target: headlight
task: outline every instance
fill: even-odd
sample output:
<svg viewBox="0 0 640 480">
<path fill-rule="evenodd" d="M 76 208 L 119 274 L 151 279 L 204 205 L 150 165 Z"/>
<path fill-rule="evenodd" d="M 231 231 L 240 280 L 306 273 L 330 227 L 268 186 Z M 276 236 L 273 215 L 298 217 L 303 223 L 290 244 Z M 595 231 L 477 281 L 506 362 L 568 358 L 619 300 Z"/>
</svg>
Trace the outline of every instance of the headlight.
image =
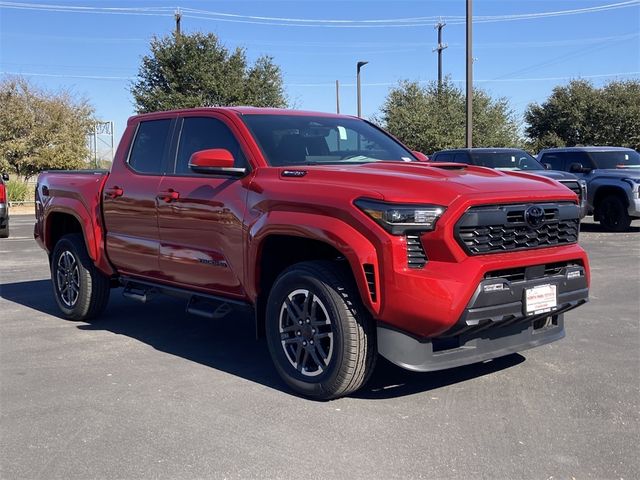
<svg viewBox="0 0 640 480">
<path fill-rule="evenodd" d="M 354 204 L 390 233 L 394 235 L 401 235 L 409 231 L 426 231 L 433 230 L 437 221 L 447 208 L 436 205 L 397 204 L 367 199 L 357 199 Z"/>
</svg>

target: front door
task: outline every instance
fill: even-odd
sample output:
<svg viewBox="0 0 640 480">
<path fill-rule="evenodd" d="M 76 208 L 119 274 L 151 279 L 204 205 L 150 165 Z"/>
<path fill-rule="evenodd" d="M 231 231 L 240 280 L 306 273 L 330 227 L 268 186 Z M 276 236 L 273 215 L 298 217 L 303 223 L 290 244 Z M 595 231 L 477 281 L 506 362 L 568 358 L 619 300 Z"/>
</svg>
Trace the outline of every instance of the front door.
<svg viewBox="0 0 640 480">
<path fill-rule="evenodd" d="M 236 137 L 222 116 L 211 116 L 188 116 L 180 119 L 178 124 L 179 136 L 173 174 L 168 174 L 161 180 L 158 193 L 158 218 L 160 238 L 159 262 L 162 276 L 165 281 L 215 294 L 221 294 L 244 297 L 241 279 L 244 267 L 243 234 L 243 223 L 249 179 L 246 175 L 242 178 L 194 173 L 187 166 L 192 153 L 200 150 L 221 148 L 229 150 L 234 157 L 236 167 L 247 167 L 246 158 Z"/>
</svg>

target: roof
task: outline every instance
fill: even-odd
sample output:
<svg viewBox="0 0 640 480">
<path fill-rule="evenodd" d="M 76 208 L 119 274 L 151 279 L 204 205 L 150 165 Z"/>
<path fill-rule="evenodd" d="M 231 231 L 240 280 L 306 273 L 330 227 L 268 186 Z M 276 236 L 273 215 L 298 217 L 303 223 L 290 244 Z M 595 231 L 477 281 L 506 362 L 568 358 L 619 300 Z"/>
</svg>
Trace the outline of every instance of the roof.
<svg viewBox="0 0 640 480">
<path fill-rule="evenodd" d="M 541 150 L 541 153 L 544 152 L 548 153 L 553 152 L 590 152 L 613 151 L 634 151 L 633 149 L 624 147 L 602 146 L 585 146 L 581 147 L 564 147 L 550 148 Z"/>
<path fill-rule="evenodd" d="M 501 152 L 524 151 L 523 149 L 512 147 L 514 148 L 496 147 L 483 147 L 481 148 L 467 148 L 449 149 L 441 150 L 434 153 L 441 153 L 448 152 L 446 153 L 463 152 L 475 152 L 482 153 Z"/>
<path fill-rule="evenodd" d="M 276 108 L 268 108 L 245 106 L 233 106 L 231 107 L 201 107 L 161 111 L 136 115 L 129 118 L 129 123 L 140 121 L 145 119 L 174 114 L 181 114 L 198 112 L 202 113 L 211 112 L 232 112 L 239 115 L 287 115 L 304 116 L 355 118 L 353 116 L 336 114 L 327 112 L 318 112 Z"/>
</svg>

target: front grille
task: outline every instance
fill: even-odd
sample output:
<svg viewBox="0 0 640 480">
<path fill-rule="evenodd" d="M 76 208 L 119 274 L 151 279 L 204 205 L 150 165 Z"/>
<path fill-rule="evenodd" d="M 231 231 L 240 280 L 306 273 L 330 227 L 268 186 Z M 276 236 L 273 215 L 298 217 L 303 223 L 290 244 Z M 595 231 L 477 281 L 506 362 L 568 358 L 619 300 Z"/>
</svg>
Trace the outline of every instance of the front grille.
<svg viewBox="0 0 640 480">
<path fill-rule="evenodd" d="M 572 191 L 577 195 L 580 202 L 582 201 L 582 189 L 578 181 L 572 180 L 560 180 L 560 184 L 561 183 Z"/>
<path fill-rule="evenodd" d="M 543 210 L 544 214 L 542 222 L 539 226 L 531 226 L 525 218 L 525 211 L 533 204 L 499 205 L 472 207 L 466 211 L 456 225 L 455 232 L 457 240 L 467 253 L 473 255 L 506 252 L 554 246 L 578 242 L 579 226 L 579 210 L 576 204 L 568 202 L 554 203 L 534 204 Z"/>
<path fill-rule="evenodd" d="M 407 259 L 409 268 L 423 268 L 426 263 L 427 259 L 426 254 L 423 248 L 420 238 L 420 234 L 407 234 L 406 237 Z"/>
</svg>

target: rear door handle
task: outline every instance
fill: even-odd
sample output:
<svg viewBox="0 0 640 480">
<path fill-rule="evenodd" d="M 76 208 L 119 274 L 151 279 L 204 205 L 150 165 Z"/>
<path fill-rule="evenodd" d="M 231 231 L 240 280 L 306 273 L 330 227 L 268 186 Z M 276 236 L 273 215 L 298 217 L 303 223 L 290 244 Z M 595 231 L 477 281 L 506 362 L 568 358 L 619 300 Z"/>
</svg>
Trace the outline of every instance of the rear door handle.
<svg viewBox="0 0 640 480">
<path fill-rule="evenodd" d="M 172 190 L 174 189 L 168 189 L 170 190 L 164 192 L 160 192 L 157 196 L 158 199 L 166 202 L 169 203 L 173 201 L 177 200 L 181 197 L 180 196 L 179 192 Z"/>
<path fill-rule="evenodd" d="M 115 186 L 104 190 L 105 196 L 113 199 L 122 196 L 124 193 L 123 189 L 119 187 Z"/>
</svg>

